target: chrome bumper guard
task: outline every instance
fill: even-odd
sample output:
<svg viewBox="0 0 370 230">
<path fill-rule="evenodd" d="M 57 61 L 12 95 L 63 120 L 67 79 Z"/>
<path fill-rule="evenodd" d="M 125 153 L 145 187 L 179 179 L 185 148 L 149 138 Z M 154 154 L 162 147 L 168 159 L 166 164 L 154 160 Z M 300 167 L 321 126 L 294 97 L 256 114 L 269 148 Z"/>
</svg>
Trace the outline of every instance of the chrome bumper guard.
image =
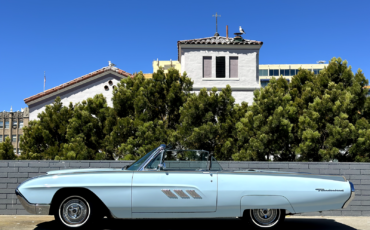
<svg viewBox="0 0 370 230">
<path fill-rule="evenodd" d="M 50 205 L 48 204 L 32 204 L 28 202 L 26 198 L 17 190 L 15 190 L 15 193 L 18 199 L 27 212 L 28 212 L 35 215 L 49 215 L 50 207 Z"/>
<path fill-rule="evenodd" d="M 350 182 L 349 181 L 351 188 L 351 194 L 349 198 L 344 204 L 342 208 L 343 209 L 347 208 L 350 203 L 355 197 L 355 190 L 354 185 Z"/>
</svg>

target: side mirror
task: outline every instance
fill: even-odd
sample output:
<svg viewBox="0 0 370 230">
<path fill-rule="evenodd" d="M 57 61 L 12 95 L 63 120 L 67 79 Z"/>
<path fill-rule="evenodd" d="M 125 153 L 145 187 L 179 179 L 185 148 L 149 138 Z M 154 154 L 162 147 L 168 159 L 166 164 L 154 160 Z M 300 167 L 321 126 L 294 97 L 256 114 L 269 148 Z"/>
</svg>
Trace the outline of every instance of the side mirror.
<svg viewBox="0 0 370 230">
<path fill-rule="evenodd" d="M 164 165 L 162 164 L 158 164 L 157 171 L 162 171 L 164 169 Z"/>
</svg>

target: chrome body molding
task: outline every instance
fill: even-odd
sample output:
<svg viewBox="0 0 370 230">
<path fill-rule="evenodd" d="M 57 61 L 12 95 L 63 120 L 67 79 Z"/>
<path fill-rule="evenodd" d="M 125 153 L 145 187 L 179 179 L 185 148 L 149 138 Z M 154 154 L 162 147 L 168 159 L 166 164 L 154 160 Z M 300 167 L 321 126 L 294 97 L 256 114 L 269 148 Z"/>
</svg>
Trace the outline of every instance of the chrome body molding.
<svg viewBox="0 0 370 230">
<path fill-rule="evenodd" d="M 28 202 L 18 190 L 15 190 L 15 193 L 18 199 L 27 212 L 28 212 L 35 215 L 49 215 L 50 207 L 50 205 L 48 204 L 33 204 Z"/>
<path fill-rule="evenodd" d="M 178 198 L 175 194 L 170 191 L 172 190 L 166 189 L 162 189 L 162 192 L 167 196 L 170 198 L 174 198 L 177 199 Z"/>
<path fill-rule="evenodd" d="M 187 194 L 182 191 L 184 190 L 174 190 L 175 193 L 179 196 L 180 196 L 180 198 L 186 199 L 190 199 L 190 198 Z"/>
<path fill-rule="evenodd" d="M 195 190 L 186 190 L 187 193 L 191 195 L 194 199 L 202 199 L 202 198 L 198 193 L 197 194 Z"/>
<path fill-rule="evenodd" d="M 349 198 L 344 204 L 342 208 L 343 209 L 347 208 L 350 203 L 355 197 L 355 190 L 354 186 L 352 182 L 349 182 L 349 183 L 351 187 L 351 194 Z"/>
</svg>

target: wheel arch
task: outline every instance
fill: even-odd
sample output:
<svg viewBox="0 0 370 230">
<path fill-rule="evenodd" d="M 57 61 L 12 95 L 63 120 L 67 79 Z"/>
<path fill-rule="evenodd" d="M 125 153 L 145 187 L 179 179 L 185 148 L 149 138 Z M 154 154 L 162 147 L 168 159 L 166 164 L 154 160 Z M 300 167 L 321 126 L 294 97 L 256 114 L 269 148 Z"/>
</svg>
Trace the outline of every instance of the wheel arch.
<svg viewBox="0 0 370 230">
<path fill-rule="evenodd" d="M 110 210 L 107 207 L 97 195 L 89 189 L 81 187 L 69 187 L 65 188 L 62 188 L 57 191 L 54 195 L 51 202 L 50 207 L 49 215 L 53 215 L 57 213 L 58 207 L 63 198 L 64 198 L 69 195 L 79 195 L 90 200 L 92 200 L 98 204 L 102 210 L 104 215 L 108 215 L 111 216 Z"/>
<path fill-rule="evenodd" d="M 248 196 L 244 196 L 241 198 L 240 213 L 242 217 L 245 211 L 245 210 L 258 209 L 277 209 L 286 210 L 290 212 L 291 213 L 295 213 L 295 211 L 293 207 L 287 198 L 283 196 L 275 195 L 246 195 Z"/>
</svg>

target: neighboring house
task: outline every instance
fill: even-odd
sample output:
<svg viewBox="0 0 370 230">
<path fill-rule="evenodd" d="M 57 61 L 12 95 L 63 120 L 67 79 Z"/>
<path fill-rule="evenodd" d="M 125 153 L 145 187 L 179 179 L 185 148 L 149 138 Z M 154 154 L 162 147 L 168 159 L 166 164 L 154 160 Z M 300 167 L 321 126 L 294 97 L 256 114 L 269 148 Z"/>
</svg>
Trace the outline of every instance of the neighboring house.
<svg viewBox="0 0 370 230">
<path fill-rule="evenodd" d="M 29 111 L 27 107 L 21 111 L 13 112 L 12 109 L 8 112 L 6 111 L 0 112 L 0 142 L 4 142 L 6 137 L 9 137 L 12 143 L 14 151 L 15 154 L 20 155 L 21 153 L 21 149 L 20 151 L 19 144 L 20 136 L 23 135 L 23 127 L 28 126 L 29 115 Z"/>
<path fill-rule="evenodd" d="M 64 105 L 68 106 L 71 101 L 74 104 L 93 97 L 97 94 L 103 94 L 107 101 L 108 106 L 112 106 L 112 88 L 123 78 L 132 77 L 132 75 L 116 67 L 112 63 L 108 66 L 103 68 L 53 88 L 25 99 L 24 100 L 29 109 L 29 120 L 36 120 L 38 114 L 45 110 L 45 106 L 52 104 L 57 96 L 60 96 Z"/>
</svg>

